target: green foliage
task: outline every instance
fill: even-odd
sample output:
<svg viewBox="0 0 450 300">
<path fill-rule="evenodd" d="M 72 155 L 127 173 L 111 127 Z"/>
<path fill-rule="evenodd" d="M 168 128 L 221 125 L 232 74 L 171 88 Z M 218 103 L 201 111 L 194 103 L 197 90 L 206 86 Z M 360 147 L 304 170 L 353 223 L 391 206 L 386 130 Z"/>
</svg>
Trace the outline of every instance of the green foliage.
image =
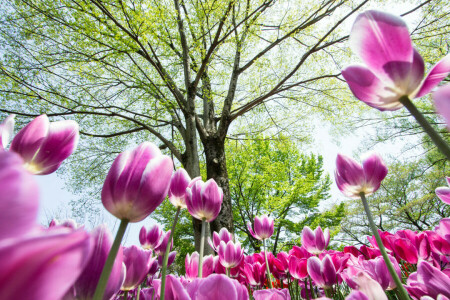
<svg viewBox="0 0 450 300">
<path fill-rule="evenodd" d="M 251 247 L 256 251 L 261 247 L 260 243 L 251 237 L 246 228 L 247 222 L 253 222 L 255 216 L 264 214 L 268 214 L 275 219 L 275 231 L 272 240 L 274 253 L 285 247 L 289 248 L 294 244 L 299 244 L 299 238 L 301 231 L 305 225 L 315 226 L 319 225 L 327 227 L 337 226 L 344 213 L 344 206 L 340 205 L 321 212 L 318 204 L 329 197 L 329 190 L 331 182 L 329 176 L 324 174 L 322 167 L 322 157 L 314 154 L 305 155 L 300 152 L 295 143 L 283 136 L 279 139 L 270 140 L 260 136 L 250 140 L 244 140 L 243 142 L 231 141 L 227 142 L 227 160 L 230 179 L 230 190 L 233 203 L 233 210 L 236 233 L 241 240 L 245 239 L 244 244 Z"/>
</svg>

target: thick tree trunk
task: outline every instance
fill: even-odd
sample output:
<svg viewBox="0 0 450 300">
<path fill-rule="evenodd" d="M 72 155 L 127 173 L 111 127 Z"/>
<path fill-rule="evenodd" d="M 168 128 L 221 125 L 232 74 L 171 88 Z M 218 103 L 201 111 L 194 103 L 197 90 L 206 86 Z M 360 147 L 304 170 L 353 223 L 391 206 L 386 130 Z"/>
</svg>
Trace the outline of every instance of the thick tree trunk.
<svg viewBox="0 0 450 300">
<path fill-rule="evenodd" d="M 208 179 L 212 177 L 223 190 L 224 196 L 221 210 L 218 216 L 211 224 L 211 232 L 216 231 L 218 232 L 223 227 L 227 228 L 230 232 L 234 232 L 233 218 L 228 176 L 226 164 L 225 151 L 224 139 L 214 135 L 208 137 L 204 144 L 206 159 L 207 175 Z"/>
</svg>

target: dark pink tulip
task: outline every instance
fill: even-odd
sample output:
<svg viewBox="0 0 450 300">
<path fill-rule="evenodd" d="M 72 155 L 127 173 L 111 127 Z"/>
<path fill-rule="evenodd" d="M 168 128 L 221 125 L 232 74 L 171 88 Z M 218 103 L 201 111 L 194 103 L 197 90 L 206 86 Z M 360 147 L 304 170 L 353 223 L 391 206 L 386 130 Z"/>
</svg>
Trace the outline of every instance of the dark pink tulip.
<svg viewBox="0 0 450 300">
<path fill-rule="evenodd" d="M 217 252 L 221 241 L 223 241 L 226 243 L 233 240 L 233 235 L 227 230 L 228 229 L 224 227 L 218 232 L 220 233 L 214 232 L 213 233 L 213 237 L 212 241 L 208 236 L 208 242 L 211 247 Z"/>
<path fill-rule="evenodd" d="M 186 256 L 185 263 L 186 279 L 191 280 L 193 280 L 198 277 L 198 270 L 199 256 L 198 252 L 193 252 L 191 255 L 187 254 Z M 214 257 L 211 255 L 207 255 L 209 256 L 204 256 L 203 260 L 202 271 L 202 277 L 204 278 L 209 276 L 213 272 L 214 268 Z"/>
<path fill-rule="evenodd" d="M 124 247 L 123 252 L 123 261 L 126 267 L 126 272 L 125 281 L 123 282 L 121 290 L 128 291 L 136 288 L 144 279 L 148 272 L 150 268 L 151 258 L 152 251 L 148 250 L 144 250 L 134 245 L 128 247 Z"/>
<path fill-rule="evenodd" d="M 448 241 L 450 241 L 450 218 L 444 218 L 440 220 L 439 225 L 435 227 L 435 232 L 443 238 Z"/>
<path fill-rule="evenodd" d="M 196 287 L 190 291 L 191 297 L 192 299 L 201 300 L 208 300 L 212 299 L 217 300 L 229 300 L 233 299 L 240 300 L 248 300 L 248 295 L 247 291 L 238 281 L 229 278 L 225 275 L 221 274 L 211 274 L 210 276 L 192 282 L 191 284 Z"/>
<path fill-rule="evenodd" d="M 293 278 L 300 280 L 302 280 L 308 276 L 307 265 L 307 260 L 306 258 L 302 258 L 300 259 L 294 256 L 291 256 L 289 260 L 289 272 Z"/>
<path fill-rule="evenodd" d="M 435 190 L 436 195 L 442 200 L 443 203 L 450 204 L 450 187 L 440 187 Z M 447 184 L 450 186 L 450 177 L 446 177 Z"/>
<path fill-rule="evenodd" d="M 297 257 L 298 258 L 308 258 L 312 256 L 312 254 L 307 251 L 303 246 L 301 247 L 297 247 L 299 246 L 294 245 L 290 252 L 290 255 L 293 255 Z"/>
<path fill-rule="evenodd" d="M 171 232 L 171 230 L 168 230 L 165 234 L 164 232 L 159 245 L 155 247 L 155 251 L 158 255 L 162 255 L 165 253 L 170 236 Z M 173 247 L 173 239 L 172 237 L 170 249 L 171 251 Z"/>
<path fill-rule="evenodd" d="M 245 277 L 248 284 L 254 287 L 260 287 L 264 285 L 266 272 L 265 263 L 261 264 L 258 262 L 254 262 L 253 264 L 245 263 L 243 271 Z"/>
<path fill-rule="evenodd" d="M 345 246 L 343 250 L 344 253 L 349 253 L 356 257 L 356 258 L 360 256 L 358 255 L 364 255 L 354 246 Z"/>
<path fill-rule="evenodd" d="M 33 120 L 21 130 L 17 134 L 11 142 L 10 150 L 19 154 L 23 159 L 26 167 L 31 173 L 39 175 L 44 175 L 52 173 L 57 170 L 64 160 L 68 157 L 75 151 L 79 138 L 79 128 L 77 123 L 71 120 L 67 120 L 50 123 L 46 115 L 41 115 Z"/>
<path fill-rule="evenodd" d="M 151 277 L 155 275 L 159 268 L 158 259 L 157 257 L 152 257 L 150 261 L 150 267 L 148 273 L 149 276 Z"/>
<path fill-rule="evenodd" d="M 350 35 L 350 47 L 364 62 L 367 66 L 350 66 L 343 70 L 342 74 L 356 98 L 381 111 L 388 110 L 396 110 L 403 107 L 399 100 L 402 96 L 407 96 L 411 99 L 421 97 L 427 94 L 443 80 L 450 71 L 450 56 L 448 55 L 435 65 L 425 79 L 422 81 L 425 69 L 423 60 L 419 53 L 413 48 L 410 36 L 406 25 L 402 19 L 390 14 L 378 11 L 367 11 L 358 16 L 352 28 Z"/>
<path fill-rule="evenodd" d="M 170 267 L 168 266 L 172 265 L 175 260 L 177 252 L 175 251 L 173 251 L 169 253 L 167 266 Z M 163 253 L 159 253 L 157 259 L 158 265 L 161 269 L 163 262 L 164 255 Z"/>
<path fill-rule="evenodd" d="M 302 245 L 306 250 L 312 254 L 317 255 L 321 253 L 325 250 L 328 245 L 330 240 L 330 235 L 327 227 L 324 232 L 319 225 L 313 232 L 308 226 L 304 226 L 302 233 Z"/>
<path fill-rule="evenodd" d="M 379 283 L 384 290 L 391 290 L 397 287 L 389 272 L 383 258 L 380 256 L 374 259 L 368 260 L 361 260 L 360 263 L 361 268 L 372 278 Z M 401 271 L 397 262 L 393 257 L 389 255 L 389 257 L 399 278 L 401 278 Z"/>
<path fill-rule="evenodd" d="M 264 215 L 260 217 L 256 216 L 254 220 L 254 231 L 252 230 L 250 221 L 247 223 L 247 227 L 251 235 L 256 239 L 260 240 L 264 240 L 269 238 L 273 235 L 274 229 L 274 222 L 273 218 L 266 216 L 268 215 Z"/>
<path fill-rule="evenodd" d="M 195 218 L 201 220 L 205 219 L 208 223 L 209 222 L 213 221 L 218 215 L 220 211 L 223 198 L 223 194 L 222 190 L 213 179 L 209 179 L 206 183 L 199 180 L 196 181 L 191 188 L 188 187 L 186 191 L 187 196 L 186 201 L 187 208 L 190 214 Z"/>
<path fill-rule="evenodd" d="M 139 235 L 139 239 L 141 244 L 143 248 L 148 250 L 149 249 L 154 250 L 162 243 L 163 239 L 164 232 L 163 231 L 158 224 L 156 224 L 151 227 L 150 227 L 148 231 L 147 230 L 144 225 L 141 229 Z"/>
<path fill-rule="evenodd" d="M 0 125 L 0 151 L 5 149 L 9 142 L 13 134 L 14 127 L 15 121 L 14 119 L 15 115 L 11 113 Z"/>
<path fill-rule="evenodd" d="M 443 117 L 447 124 L 447 128 L 449 128 L 450 130 L 450 86 L 448 83 L 447 85 L 440 87 L 433 95 L 434 104 L 436 108 L 436 111 Z M 450 204 L 450 199 L 446 198 L 448 202 L 445 203 Z M 448 183 L 449 179 L 447 176 L 447 181 Z"/>
<path fill-rule="evenodd" d="M 258 290 L 254 291 L 253 296 L 255 300 L 290 300 L 291 298 L 288 289 L 276 290 L 278 289 L 269 289 L 265 290 Z"/>
<path fill-rule="evenodd" d="M 239 242 L 234 243 L 233 241 L 229 241 L 226 243 L 223 241 L 221 241 L 218 249 L 219 261 L 225 268 L 233 268 L 239 265 L 242 259 L 244 250 L 241 246 Z"/>
<path fill-rule="evenodd" d="M 309 258 L 307 262 L 307 269 L 308 273 L 313 280 L 316 285 L 320 287 L 327 288 L 331 287 L 337 283 L 337 274 L 331 257 L 327 254 L 322 260 L 322 261 L 318 258 L 314 256 Z"/>
<path fill-rule="evenodd" d="M 381 253 L 379 249 L 378 248 L 368 247 L 366 245 L 362 245 L 360 248 L 360 250 L 363 255 L 366 259 L 370 259 L 375 258 L 381 255 Z"/>
<path fill-rule="evenodd" d="M 335 179 L 338 187 L 343 194 L 349 197 L 359 197 L 362 192 L 366 195 L 369 195 L 375 192 L 380 186 L 382 180 L 384 179 L 388 172 L 387 168 L 381 158 L 377 153 L 368 153 L 364 154 L 362 166 L 353 159 L 342 154 L 338 154 L 336 161 Z"/>
<path fill-rule="evenodd" d="M 410 240 L 405 238 L 399 238 L 394 241 L 394 252 L 397 256 L 411 264 L 415 264 L 417 263 L 419 258 L 417 249 L 416 248 Z"/>
<path fill-rule="evenodd" d="M 127 220 L 131 222 L 138 222 L 144 219 L 158 207 L 163 201 L 167 194 L 172 173 L 172 161 L 167 155 L 162 155 L 158 147 L 146 141 L 133 150 L 123 152 L 116 158 L 111 167 L 105 180 L 102 191 L 102 201 L 105 208 L 116 217 L 122 220 Z"/>
<path fill-rule="evenodd" d="M 186 290 L 183 286 L 179 279 L 174 276 L 170 274 L 166 276 L 165 291 L 165 300 L 191 300 L 190 296 Z M 156 296 L 155 299 L 159 299 L 160 291 L 161 288 L 159 283 L 158 286 L 154 286 L 155 290 L 157 290 Z"/>
<path fill-rule="evenodd" d="M 39 191 L 38 186 L 33 177 L 23 167 L 23 160 L 17 154 L 0 150 L 0 240 L 11 237 L 18 237 L 28 232 L 35 226 L 39 205 Z"/>
<path fill-rule="evenodd" d="M 180 168 L 173 174 L 171 179 L 169 191 L 169 200 L 175 207 L 179 207 L 182 209 L 186 208 L 186 189 L 191 181 L 191 179 L 186 170 L 182 168 Z"/>
<path fill-rule="evenodd" d="M 437 233 L 432 231 L 428 231 L 427 234 L 431 247 L 432 250 L 438 254 L 443 255 L 450 255 L 450 240 L 445 239 Z"/>
<path fill-rule="evenodd" d="M 0 274 L 0 299 L 10 299 L 33 300 L 40 299 L 59 300 L 66 294 L 82 272 L 88 261 L 92 251 L 92 241 L 89 235 L 83 230 L 72 231 L 66 228 L 52 228 L 44 231 L 37 231 L 32 234 L 15 239 L 3 240 L 0 244 L 0 263 L 2 267 Z"/>
<path fill-rule="evenodd" d="M 91 233 L 94 245 L 92 255 L 83 271 L 73 286 L 74 292 L 74 299 L 91 299 L 93 296 L 108 255 L 113 242 L 113 237 L 106 225 L 102 225 L 95 228 Z M 123 264 L 123 252 L 121 247 L 116 257 L 111 274 L 108 281 L 103 299 L 105 300 L 110 299 L 113 295 L 119 291 L 125 278 L 125 268 Z M 66 296 L 65 300 L 70 298 Z"/>
<path fill-rule="evenodd" d="M 417 266 L 417 272 L 410 275 L 408 279 L 406 288 L 411 295 L 417 299 L 424 295 L 430 296 L 434 299 L 440 294 L 447 297 L 450 297 L 450 277 L 439 269 L 434 267 L 429 263 L 425 261 L 420 261 Z"/>
</svg>

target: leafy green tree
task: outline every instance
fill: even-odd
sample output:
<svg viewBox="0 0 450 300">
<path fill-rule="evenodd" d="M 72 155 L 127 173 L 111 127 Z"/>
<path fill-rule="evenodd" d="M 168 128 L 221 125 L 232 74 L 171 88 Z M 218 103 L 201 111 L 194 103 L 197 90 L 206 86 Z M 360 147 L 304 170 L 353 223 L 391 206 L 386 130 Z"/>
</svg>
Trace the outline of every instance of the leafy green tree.
<svg viewBox="0 0 450 300">
<path fill-rule="evenodd" d="M 255 139 L 241 142 L 231 140 L 227 145 L 227 155 L 230 180 L 230 187 L 236 231 L 254 251 L 259 251 L 261 244 L 251 236 L 247 229 L 247 222 L 253 223 L 254 217 L 264 214 L 269 214 L 275 221 L 274 236 L 270 239 L 273 244 L 272 251 L 275 253 L 284 247 L 289 249 L 294 244 L 300 244 L 300 234 L 305 224 L 314 227 L 321 225 L 327 227 L 338 226 L 340 221 L 344 214 L 344 204 L 337 206 L 323 212 L 319 210 L 320 201 L 329 199 L 329 191 L 331 183 L 329 176 L 324 174 L 322 156 L 313 154 L 305 155 L 300 152 L 296 144 L 286 137 L 282 136 L 278 139 L 265 139 L 262 135 Z"/>
</svg>

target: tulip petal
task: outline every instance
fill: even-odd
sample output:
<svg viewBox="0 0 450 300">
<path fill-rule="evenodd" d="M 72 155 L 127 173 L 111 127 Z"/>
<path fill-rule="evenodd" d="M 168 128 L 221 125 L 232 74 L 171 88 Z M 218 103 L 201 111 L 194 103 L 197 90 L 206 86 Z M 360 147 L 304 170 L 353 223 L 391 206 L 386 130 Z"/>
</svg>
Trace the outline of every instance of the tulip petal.
<svg viewBox="0 0 450 300">
<path fill-rule="evenodd" d="M 202 280 L 197 289 L 195 300 L 208 300 L 212 299 L 217 300 L 224 300 L 237 299 L 237 292 L 235 287 L 231 279 L 226 276 L 222 274 L 213 274 Z"/>
<path fill-rule="evenodd" d="M 419 91 L 415 97 L 418 98 L 423 96 L 427 94 L 443 80 L 447 77 L 450 72 L 450 54 L 448 54 L 437 63 L 431 70 L 424 80 L 421 86 Z"/>
<path fill-rule="evenodd" d="M 372 193 L 376 191 L 380 186 L 382 180 L 387 176 L 388 170 L 382 159 L 377 153 L 370 152 L 364 156 L 363 161 L 363 167 L 366 180 L 367 183 L 370 187 Z M 365 193 L 368 194 L 370 193 Z"/>
<path fill-rule="evenodd" d="M 412 63 L 413 59 L 413 49 L 410 36 L 406 24 L 400 17 L 386 13 L 372 10 L 364 12 L 358 16 L 351 30 L 349 43 L 353 52 L 357 54 L 374 73 L 379 78 L 383 80 L 394 81 L 404 76 L 405 75 L 396 73 L 404 71 L 397 68 L 387 68 L 386 64 L 394 62 L 408 63 Z"/>
<path fill-rule="evenodd" d="M 436 110 L 444 119 L 447 124 L 447 128 L 449 128 L 450 130 L 450 84 L 444 86 L 439 88 L 433 95 L 434 104 L 436 108 Z"/>
<path fill-rule="evenodd" d="M 14 119 L 15 115 L 11 113 L 0 125 L 0 150 L 5 148 L 8 144 L 13 134 L 14 127 L 15 121 Z"/>
</svg>

